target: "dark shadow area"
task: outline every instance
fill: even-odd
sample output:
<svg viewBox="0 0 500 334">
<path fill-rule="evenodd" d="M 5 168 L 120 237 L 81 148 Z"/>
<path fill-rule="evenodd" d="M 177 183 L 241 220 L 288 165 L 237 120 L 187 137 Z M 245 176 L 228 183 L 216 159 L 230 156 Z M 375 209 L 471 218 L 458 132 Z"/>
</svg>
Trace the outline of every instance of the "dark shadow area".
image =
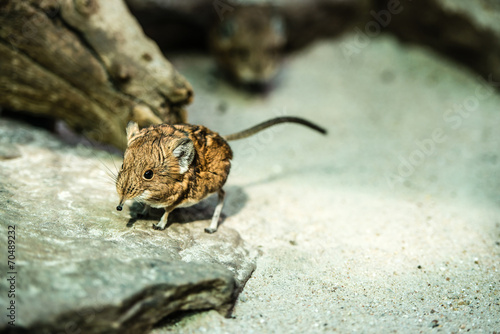
<svg viewBox="0 0 500 334">
<path fill-rule="evenodd" d="M 190 207 L 178 208 L 171 212 L 168 218 L 167 228 L 173 223 L 185 224 L 197 221 L 207 220 L 211 219 L 217 204 L 217 195 L 212 195 L 204 200 Z M 226 194 L 225 201 L 220 220 L 219 227 L 223 224 L 226 218 L 237 214 L 245 205 L 248 199 L 248 195 L 244 192 L 242 187 L 236 186 L 228 186 L 224 188 Z M 130 207 L 130 218 L 126 227 L 131 227 L 139 220 L 145 220 L 149 221 L 153 224 L 157 223 L 161 218 L 164 213 L 164 209 L 159 209 L 151 208 L 149 216 L 143 216 L 139 215 L 143 208 L 141 203 L 134 202 Z"/>
<path fill-rule="evenodd" d="M 18 111 L 14 111 L 9 109 L 5 109 L 1 108 L 0 111 L 0 116 L 5 118 L 9 118 L 14 120 L 23 122 L 36 127 L 42 128 L 52 133 L 56 133 L 56 119 L 52 117 L 44 115 L 38 115 L 26 112 Z"/>
<path fill-rule="evenodd" d="M 153 329 L 168 327 L 169 327 L 173 326 L 181 321 L 186 318 L 208 311 L 210 309 L 204 309 L 206 310 L 186 311 L 180 311 L 172 313 L 162 319 L 157 323 L 153 326 Z"/>
</svg>

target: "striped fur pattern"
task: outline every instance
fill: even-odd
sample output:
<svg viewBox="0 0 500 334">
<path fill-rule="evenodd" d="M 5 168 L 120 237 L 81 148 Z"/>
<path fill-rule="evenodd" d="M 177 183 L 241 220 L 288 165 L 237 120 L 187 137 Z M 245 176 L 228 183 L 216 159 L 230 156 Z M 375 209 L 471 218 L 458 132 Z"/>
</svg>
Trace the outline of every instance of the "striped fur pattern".
<svg viewBox="0 0 500 334">
<path fill-rule="evenodd" d="M 153 207 L 164 208 L 169 212 L 178 206 L 187 206 L 198 202 L 210 194 L 218 191 L 225 183 L 230 169 L 231 149 L 224 139 L 216 133 L 203 126 L 187 125 L 171 125 L 165 124 L 152 126 L 139 131 L 136 124 L 132 123 L 128 129 L 128 147 L 125 152 L 123 165 L 117 177 L 116 188 L 120 198 L 120 207 L 126 200 L 135 199 Z M 181 159 L 192 153 L 192 160 L 186 161 L 187 165 L 183 171 Z M 192 151 L 183 153 L 177 157 L 173 151 L 179 151 L 186 146 Z M 151 179 L 144 178 L 147 171 L 152 171 Z"/>
<path fill-rule="evenodd" d="M 223 206 L 225 194 L 222 189 L 229 174 L 232 156 L 232 150 L 226 141 L 245 138 L 276 124 L 285 123 L 295 123 L 303 125 L 324 134 L 326 130 L 304 119 L 293 117 L 279 117 L 262 123 L 244 131 L 223 137 L 203 126 L 185 124 L 179 125 L 156 125 L 140 130 L 135 122 L 131 122 L 127 128 L 128 147 L 124 155 L 124 161 L 117 177 L 116 188 L 121 200 L 116 210 L 121 210 L 125 201 L 134 199 L 145 204 L 144 215 L 149 211 L 149 207 L 164 208 L 165 212 L 158 224 L 152 225 L 156 229 L 162 229 L 166 228 L 169 213 L 177 207 L 189 206 L 197 203 L 212 193 L 217 193 L 219 201 L 215 209 L 211 224 L 205 231 L 212 233 L 217 230 L 220 214 Z"/>
</svg>

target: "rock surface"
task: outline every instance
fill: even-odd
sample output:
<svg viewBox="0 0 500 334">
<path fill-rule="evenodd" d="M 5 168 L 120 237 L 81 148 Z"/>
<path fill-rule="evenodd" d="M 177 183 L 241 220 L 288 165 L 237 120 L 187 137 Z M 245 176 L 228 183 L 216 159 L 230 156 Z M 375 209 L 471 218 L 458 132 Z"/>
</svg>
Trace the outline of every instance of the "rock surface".
<svg viewBox="0 0 500 334">
<path fill-rule="evenodd" d="M 191 122 L 204 125 L 225 135 L 278 115 L 301 116 L 317 122 L 330 131 L 325 137 L 298 126 L 284 125 L 247 139 L 231 143 L 234 152 L 233 167 L 227 186 L 242 187 L 248 199 L 242 209 L 226 221 L 262 252 L 256 269 L 239 297 L 230 319 L 226 319 L 213 312 L 196 314 L 155 329 L 154 333 L 434 333 L 492 333 L 500 329 L 500 177 L 500 112 L 500 96 L 473 72 L 429 49 L 402 43 L 387 33 L 370 39 L 359 54 L 347 58 L 342 46 L 358 42 L 354 31 L 340 39 L 318 43 L 289 58 L 279 84 L 270 94 L 255 97 L 221 82 L 207 80 L 213 61 L 207 56 L 184 54 L 169 58 L 194 86 L 197 95 L 190 111 Z"/>
<path fill-rule="evenodd" d="M 85 333 L 145 333 L 157 322 L 173 312 L 184 310 L 216 309 L 226 314 L 255 267 L 257 251 L 247 246 L 236 231 L 222 225 L 217 233 L 210 235 L 204 232 L 214 203 L 209 201 L 191 209 L 184 209 L 173 218 L 178 220 L 162 233 L 151 228 L 153 220 L 131 220 L 126 212 L 115 212 L 117 198 L 112 181 L 106 182 L 106 169 L 115 170 L 121 159 L 108 153 L 77 145 L 73 147 L 63 143 L 45 131 L 5 119 L 0 119 L 0 151 L 10 159 L 0 159 L 0 215 L 2 222 L 0 229 L 0 249 L 6 250 L 8 226 L 15 226 L 15 269 L 7 268 L 7 261 L 2 260 L 0 267 L 2 274 L 11 271 L 17 272 L 15 298 L 0 298 L 0 308 L 5 310 L 11 299 L 15 300 L 18 314 L 15 327 L 8 326 L 6 317 L 2 316 L 0 331 L 9 330 L 13 333 L 23 333 L 26 329 L 33 333 L 50 333 L 68 330 L 75 333 L 80 330 Z M 246 199 L 230 188 L 235 195 L 229 200 L 227 213 L 238 208 L 238 202 Z M 1 291 L 7 291 L 10 283 L 3 278 L 0 284 Z"/>
</svg>

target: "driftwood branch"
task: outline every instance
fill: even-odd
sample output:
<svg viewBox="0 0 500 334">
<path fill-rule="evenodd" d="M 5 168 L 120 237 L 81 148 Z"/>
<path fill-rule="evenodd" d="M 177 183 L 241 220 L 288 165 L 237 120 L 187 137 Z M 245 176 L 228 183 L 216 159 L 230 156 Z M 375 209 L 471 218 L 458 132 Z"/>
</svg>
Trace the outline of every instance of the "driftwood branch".
<svg viewBox="0 0 500 334">
<path fill-rule="evenodd" d="M 142 126 L 164 122 L 174 123 L 187 121 L 183 107 L 192 100 L 192 89 L 188 82 L 181 76 L 163 56 L 157 45 L 145 36 L 140 27 L 121 0 L 46 0 L 0 1 L 0 106 L 8 108 L 53 116 L 64 120 L 69 126 L 93 139 L 123 148 L 125 144 L 125 126 L 128 121 L 135 120 Z"/>
</svg>

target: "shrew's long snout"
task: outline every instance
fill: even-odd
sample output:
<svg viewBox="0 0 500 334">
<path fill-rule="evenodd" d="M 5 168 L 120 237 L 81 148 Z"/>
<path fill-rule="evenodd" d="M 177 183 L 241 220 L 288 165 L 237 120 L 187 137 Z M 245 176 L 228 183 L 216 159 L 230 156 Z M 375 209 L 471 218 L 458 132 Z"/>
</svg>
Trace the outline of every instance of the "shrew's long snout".
<svg viewBox="0 0 500 334">
<path fill-rule="evenodd" d="M 123 207 L 123 206 L 125 202 L 124 196 L 123 195 L 120 199 L 120 201 L 117 207 L 116 208 L 117 211 L 122 211 Z"/>
<path fill-rule="evenodd" d="M 129 185 L 130 181 L 130 178 L 123 174 L 122 175 L 121 170 L 117 178 L 116 185 L 116 189 L 120 201 L 116 208 L 117 211 L 122 211 L 124 203 L 125 203 L 127 199 L 131 199 L 135 196 L 130 196 L 136 191 L 136 187 L 132 187 Z"/>
</svg>

